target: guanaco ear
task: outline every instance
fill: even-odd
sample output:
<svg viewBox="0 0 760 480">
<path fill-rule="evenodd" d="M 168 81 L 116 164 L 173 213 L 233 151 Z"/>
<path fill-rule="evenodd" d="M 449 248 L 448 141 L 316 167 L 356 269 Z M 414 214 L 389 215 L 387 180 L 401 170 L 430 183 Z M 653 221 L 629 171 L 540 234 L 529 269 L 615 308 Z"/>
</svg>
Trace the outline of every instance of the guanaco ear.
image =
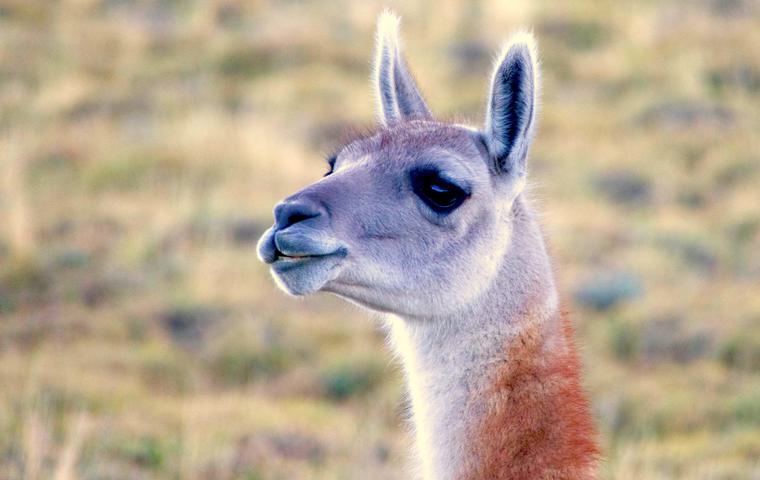
<svg viewBox="0 0 760 480">
<path fill-rule="evenodd" d="M 378 17 L 374 76 L 378 108 L 379 120 L 381 124 L 387 125 L 400 121 L 417 118 L 422 119 L 431 119 L 431 114 L 424 100 L 421 95 L 402 55 L 398 31 L 400 20 L 396 15 L 389 11 L 385 11 Z"/>
<path fill-rule="evenodd" d="M 530 33 L 518 33 L 506 44 L 497 60 L 492 78 L 485 122 L 485 141 L 498 172 L 514 174 L 518 177 L 524 177 L 526 173 L 526 158 L 533 134 L 537 109 L 537 98 L 539 87 L 539 73 L 537 61 L 535 40 Z"/>
</svg>

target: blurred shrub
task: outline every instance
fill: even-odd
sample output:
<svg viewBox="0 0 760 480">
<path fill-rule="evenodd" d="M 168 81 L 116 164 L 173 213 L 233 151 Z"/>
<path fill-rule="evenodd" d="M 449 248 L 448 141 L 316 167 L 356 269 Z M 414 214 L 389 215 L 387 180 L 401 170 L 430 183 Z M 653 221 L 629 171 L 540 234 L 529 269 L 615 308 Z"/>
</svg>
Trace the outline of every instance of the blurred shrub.
<svg viewBox="0 0 760 480">
<path fill-rule="evenodd" d="M 181 159 L 164 156 L 156 156 L 148 154 L 136 154 L 132 155 L 123 155 L 113 160 L 100 162 L 91 167 L 86 174 L 86 184 L 93 190 L 132 190 L 151 183 L 157 184 L 179 178 L 182 173 L 182 164 Z"/>
<path fill-rule="evenodd" d="M 19 291 L 25 290 L 40 291 L 46 289 L 49 285 L 50 281 L 49 277 L 39 261 L 29 258 L 20 258 L 18 259 L 12 259 L 4 265 L 0 273 L 0 284 L 5 286 L 8 290 Z"/>
<path fill-rule="evenodd" d="M 621 361 L 627 362 L 633 360 L 637 355 L 639 347 L 639 333 L 637 329 L 629 323 L 621 320 L 614 320 L 610 323 L 609 334 L 609 339 L 610 349 L 614 357 Z"/>
<path fill-rule="evenodd" d="M 460 75 L 465 75 L 487 70 L 490 59 L 491 48 L 478 41 L 474 40 L 466 41 L 453 41 L 448 50 L 448 57 L 456 67 L 455 68 Z"/>
<path fill-rule="evenodd" d="M 583 282 L 579 288 L 575 291 L 574 296 L 575 300 L 584 307 L 599 311 L 606 311 L 624 301 L 633 299 L 639 297 L 643 292 L 643 286 L 641 281 L 638 277 L 631 273 L 625 272 L 603 272 Z"/>
<path fill-rule="evenodd" d="M 678 101 L 668 101 L 656 104 L 648 108 L 637 117 L 637 123 L 647 126 L 674 128 L 692 128 L 702 125 L 711 125 L 725 127 L 733 124 L 735 120 L 735 113 L 726 106 L 709 104 L 685 100 Z"/>
<path fill-rule="evenodd" d="M 760 232 L 760 216 L 753 216 L 735 224 L 731 229 L 730 234 L 733 241 L 741 246 L 742 246 L 752 241 Z"/>
<path fill-rule="evenodd" d="M 594 188 L 601 194 L 613 202 L 620 204 L 642 206 L 648 204 L 651 198 L 651 191 L 649 180 L 638 174 L 632 172 L 621 170 L 611 170 L 596 175 L 593 181 Z"/>
<path fill-rule="evenodd" d="M 681 318 L 677 316 L 665 316 L 658 318 L 653 318 L 636 325 L 621 319 L 615 319 L 610 322 L 609 331 L 609 340 L 610 350 L 614 357 L 622 361 L 627 362 L 638 360 L 649 363 L 668 361 L 679 363 L 685 363 L 708 356 L 712 350 L 713 338 L 706 330 L 692 331 L 687 331 Z"/>
<path fill-rule="evenodd" d="M 14 308 L 15 304 L 12 298 L 8 294 L 4 294 L 1 288 L 0 290 L 0 314 L 5 313 L 10 313 Z"/>
<path fill-rule="evenodd" d="M 608 42 L 611 36 L 609 30 L 602 24 L 590 21 L 576 21 L 559 18 L 542 21 L 538 27 L 539 35 L 547 37 L 551 37 L 575 50 L 588 50 L 599 46 Z"/>
<path fill-rule="evenodd" d="M 166 186 L 181 184 L 187 186 L 204 187 L 212 184 L 220 178 L 221 172 L 220 167 L 216 164 L 209 163 L 188 165 L 187 160 L 171 152 L 147 150 L 146 151 L 124 152 L 111 159 L 105 159 L 101 162 L 91 165 L 84 173 L 84 182 L 87 187 L 95 192 L 104 191 L 129 191 L 147 187 Z"/>
<path fill-rule="evenodd" d="M 159 389 L 171 392 L 180 392 L 185 390 L 188 386 L 190 382 L 190 373 L 192 366 L 188 359 L 176 348 L 168 348 L 155 347 L 147 349 L 141 356 L 140 367 L 140 371 L 144 381 L 150 385 L 153 389 Z"/>
<path fill-rule="evenodd" d="M 607 399 L 603 412 L 598 412 L 606 419 L 604 423 L 610 430 L 611 435 L 614 440 L 619 440 L 625 438 L 648 438 L 661 436 L 665 427 L 662 413 L 641 398 L 625 396 L 620 396 Z"/>
<path fill-rule="evenodd" d="M 707 195 L 702 191 L 693 187 L 682 187 L 677 194 L 676 201 L 683 206 L 690 209 L 699 209 L 705 206 L 707 202 Z"/>
<path fill-rule="evenodd" d="M 279 432 L 257 432 L 237 438 L 224 455 L 218 455 L 202 469 L 203 473 L 200 478 L 211 479 L 259 480 L 277 478 L 288 479 L 313 478 L 313 475 L 306 475 L 304 467 L 321 466 L 329 457 L 330 444 L 316 437 L 297 431 L 287 430 Z"/>
<path fill-rule="evenodd" d="M 732 369 L 752 371 L 760 371 L 760 332 L 754 331 L 745 331 L 738 333 L 721 343 L 717 351 L 718 360 L 725 366 Z"/>
<path fill-rule="evenodd" d="M 690 332 L 685 330 L 683 320 L 677 316 L 666 316 L 664 317 L 651 319 L 643 325 L 639 343 L 641 359 L 648 362 L 654 362 L 666 360 L 682 363 L 686 363 L 705 356 L 710 350 L 713 338 L 705 331 Z"/>
<path fill-rule="evenodd" d="M 79 249 L 70 248 L 66 249 L 61 249 L 53 253 L 51 257 L 51 266 L 57 269 L 80 269 L 86 267 L 90 264 L 92 259 L 90 253 Z"/>
<path fill-rule="evenodd" d="M 261 435 L 251 435 L 243 437 L 238 443 L 238 463 L 256 465 L 276 457 L 292 460 L 306 461 L 314 463 L 319 463 L 323 461 L 327 453 L 327 446 L 317 438 L 298 432 L 274 432 Z"/>
<path fill-rule="evenodd" d="M 752 94 L 760 93 L 760 72 L 756 70 L 750 65 L 743 65 L 739 64 L 724 68 L 710 70 L 706 75 L 706 81 L 715 94 L 721 94 L 728 90 L 744 90 Z"/>
<path fill-rule="evenodd" d="M 756 426 L 760 426 L 760 395 L 756 394 L 759 392 L 753 392 L 755 393 L 742 396 L 731 401 L 728 406 L 730 415 L 733 420 L 745 427 Z"/>
<path fill-rule="evenodd" d="M 204 359 L 208 370 L 215 380 L 224 385 L 231 386 L 244 386 L 254 382 L 265 380 L 283 374 L 300 362 L 310 360 L 313 356 L 311 349 L 304 342 L 302 338 L 285 331 L 279 326 L 272 324 L 258 324 L 247 320 L 243 322 L 226 325 L 220 335 L 210 341 Z"/>
<path fill-rule="evenodd" d="M 215 238 L 225 239 L 232 244 L 244 246 L 255 245 L 261 235 L 271 225 L 260 219 L 240 216 L 226 217 L 218 217 L 205 214 L 196 216 L 188 224 L 178 231 L 165 238 L 163 243 L 168 246 L 184 240 L 201 244 Z"/>
<path fill-rule="evenodd" d="M 11 258 L 0 267 L 0 312 L 9 312 L 13 310 L 20 304 L 29 304 L 41 301 L 48 292 L 52 284 L 52 279 L 50 274 L 37 259 L 28 257 Z"/>
<path fill-rule="evenodd" d="M 705 272 L 713 272 L 717 266 L 718 262 L 718 257 L 714 247 L 711 245 L 707 239 L 676 234 L 667 234 L 659 237 L 655 243 L 671 254 L 677 256 L 686 264 L 698 270 Z"/>
<path fill-rule="evenodd" d="M 249 79 L 271 72 L 275 68 L 277 60 L 282 61 L 283 55 L 274 48 L 267 48 L 267 46 L 243 46 L 230 49 L 221 55 L 216 62 L 216 70 L 226 77 Z"/>
<path fill-rule="evenodd" d="M 168 333 L 171 339 L 180 344 L 187 347 L 196 347 L 200 346 L 212 325 L 223 316 L 223 312 L 217 309 L 211 307 L 198 305 L 186 305 L 172 307 L 158 315 L 159 321 L 161 325 Z"/>
<path fill-rule="evenodd" d="M 705 4 L 710 7 L 711 14 L 712 13 L 725 16 L 733 16 L 747 14 L 752 11 L 752 3 L 745 0 L 711 0 Z"/>
<path fill-rule="evenodd" d="M 382 371 L 379 365 L 371 362 L 360 362 L 358 363 L 346 363 L 332 367 L 323 373 L 321 377 L 321 382 L 327 396 L 332 399 L 337 401 L 344 400 L 350 397 L 366 393 L 374 389 L 382 381 Z"/>
<path fill-rule="evenodd" d="M 755 178 L 760 166 L 757 158 L 752 158 L 748 159 L 736 161 L 724 166 L 716 171 L 714 175 L 715 186 L 723 190 L 730 188 L 743 182 L 749 183 Z"/>
<path fill-rule="evenodd" d="M 47 412 L 53 418 L 62 421 L 67 413 L 83 411 L 94 412 L 102 411 L 104 407 L 104 399 L 97 396 L 89 395 L 83 392 L 79 391 L 74 387 L 63 385 L 58 385 L 51 383 L 45 383 L 38 385 L 33 397 L 34 406 L 39 410 Z"/>
<path fill-rule="evenodd" d="M 228 221 L 225 229 L 233 243 L 243 245 L 256 245 L 259 239 L 268 226 L 258 219 L 244 218 L 235 218 Z"/>
<path fill-rule="evenodd" d="M 635 420 L 636 413 L 635 410 L 635 403 L 630 399 L 624 397 L 618 398 L 607 399 L 605 403 L 599 402 L 604 408 L 599 416 L 604 419 L 603 424 L 609 428 L 612 433 L 612 437 L 616 439 L 628 431 Z"/>
<path fill-rule="evenodd" d="M 267 346 L 243 345 L 228 346 L 214 353 L 210 361 L 213 376 L 228 385 L 244 385 L 256 380 L 277 375 L 285 371 L 293 362 L 293 354 L 280 344 Z"/>
<path fill-rule="evenodd" d="M 153 470 L 159 470 L 165 465 L 167 454 L 167 445 L 163 444 L 159 439 L 153 436 L 142 436 L 144 437 L 126 439 L 116 442 L 112 447 L 118 455 L 128 459 L 141 467 Z"/>
</svg>

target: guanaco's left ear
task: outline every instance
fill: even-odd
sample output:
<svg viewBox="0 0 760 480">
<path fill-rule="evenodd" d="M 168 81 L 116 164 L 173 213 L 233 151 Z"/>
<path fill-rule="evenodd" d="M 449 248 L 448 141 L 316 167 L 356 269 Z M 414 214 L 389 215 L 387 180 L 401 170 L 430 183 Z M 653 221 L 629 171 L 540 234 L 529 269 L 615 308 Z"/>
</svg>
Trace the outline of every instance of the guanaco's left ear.
<svg viewBox="0 0 760 480">
<path fill-rule="evenodd" d="M 379 119 L 381 123 L 387 125 L 400 121 L 412 119 L 431 119 L 431 114 L 424 100 L 421 95 L 402 55 L 399 36 L 399 18 L 390 11 L 384 11 L 378 19 L 375 67 L 375 84 Z"/>
<path fill-rule="evenodd" d="M 510 40 L 500 54 L 493 74 L 487 108 L 484 131 L 486 144 L 494 162 L 496 170 L 501 173 L 509 173 L 518 177 L 524 177 L 526 173 L 526 159 L 534 129 L 537 110 L 537 98 L 539 87 L 539 73 L 537 61 L 535 40 L 530 33 L 518 33 Z"/>
</svg>

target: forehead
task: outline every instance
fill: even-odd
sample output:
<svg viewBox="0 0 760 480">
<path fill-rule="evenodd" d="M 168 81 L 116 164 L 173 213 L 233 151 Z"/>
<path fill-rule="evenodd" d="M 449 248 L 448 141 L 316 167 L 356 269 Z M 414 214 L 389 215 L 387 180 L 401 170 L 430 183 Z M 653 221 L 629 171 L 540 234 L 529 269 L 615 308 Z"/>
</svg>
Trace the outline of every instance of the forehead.
<svg viewBox="0 0 760 480">
<path fill-rule="evenodd" d="M 485 151 L 478 132 L 467 127 L 427 121 L 410 121 L 377 131 L 353 140 L 340 149 L 337 158 L 341 163 L 355 161 L 371 157 L 375 160 L 381 159 L 384 165 L 421 161 L 432 161 L 442 156 L 453 159 L 476 160 L 478 164 L 485 164 L 482 161 Z"/>
</svg>

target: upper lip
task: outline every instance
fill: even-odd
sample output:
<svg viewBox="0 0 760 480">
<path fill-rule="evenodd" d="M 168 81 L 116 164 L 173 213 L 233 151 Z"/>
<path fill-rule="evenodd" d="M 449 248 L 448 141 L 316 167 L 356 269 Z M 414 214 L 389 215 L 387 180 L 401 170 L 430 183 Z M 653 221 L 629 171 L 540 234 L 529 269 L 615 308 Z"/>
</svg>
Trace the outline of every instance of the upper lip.
<svg viewBox="0 0 760 480">
<path fill-rule="evenodd" d="M 340 247 L 327 251 L 312 252 L 304 251 L 282 251 L 275 245 L 275 253 L 274 251 L 275 261 L 281 258 L 299 259 L 316 258 L 337 255 L 341 255 L 345 256 L 347 252 L 344 247 Z"/>
<path fill-rule="evenodd" d="M 340 255 L 345 256 L 347 251 L 344 245 L 334 239 L 319 232 L 311 231 L 311 229 L 305 229 L 278 231 L 274 229 L 269 229 L 262 238 L 259 245 L 259 256 L 265 262 L 271 264 L 281 259 L 306 259 Z"/>
<path fill-rule="evenodd" d="M 279 250 L 276 250 L 275 253 L 276 258 L 281 258 L 281 257 L 298 259 L 299 258 L 305 258 L 318 257 L 332 254 L 331 253 L 323 254 L 287 254 Z"/>
</svg>

